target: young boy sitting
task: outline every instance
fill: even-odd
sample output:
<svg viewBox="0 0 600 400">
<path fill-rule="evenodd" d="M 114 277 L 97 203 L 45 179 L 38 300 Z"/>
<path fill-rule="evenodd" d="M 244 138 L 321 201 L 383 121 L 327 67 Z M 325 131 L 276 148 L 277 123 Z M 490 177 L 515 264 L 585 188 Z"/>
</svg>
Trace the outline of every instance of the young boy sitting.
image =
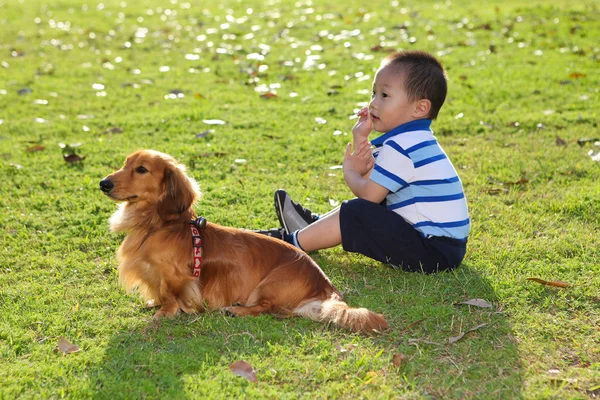
<svg viewBox="0 0 600 400">
<path fill-rule="evenodd" d="M 465 256 L 470 223 L 466 200 L 461 182 L 455 169 L 433 134 L 430 126 L 445 101 L 447 84 L 443 67 L 431 54 L 418 51 L 404 51 L 386 57 L 375 75 L 371 100 L 368 106 L 358 111 L 358 120 L 352 130 L 354 151 L 347 145 L 343 163 L 344 180 L 357 198 L 343 202 L 341 206 L 320 217 L 292 201 L 286 191 L 278 190 L 275 194 L 275 207 L 282 229 L 260 232 L 278 237 L 308 252 L 342 244 L 344 250 L 359 253 L 376 260 L 409 271 L 429 273 L 456 268 Z M 368 137 L 373 130 L 384 134 L 369 142 Z"/>
</svg>

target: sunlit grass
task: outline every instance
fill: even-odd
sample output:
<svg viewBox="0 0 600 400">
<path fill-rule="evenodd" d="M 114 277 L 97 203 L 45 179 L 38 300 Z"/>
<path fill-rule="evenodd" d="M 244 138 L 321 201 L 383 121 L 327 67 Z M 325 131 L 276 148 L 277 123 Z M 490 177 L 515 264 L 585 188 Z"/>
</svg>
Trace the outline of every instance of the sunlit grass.
<svg viewBox="0 0 600 400">
<path fill-rule="evenodd" d="M 101 398 L 486 398 L 586 398 L 600 395 L 599 236 L 600 164 L 591 157 L 600 151 L 593 139 L 598 139 L 600 10 L 594 1 L 494 2 L 312 2 L 300 1 L 189 3 L 178 1 L 35 2 L 0 0 L 0 199 L 0 398 L 96 397 Z M 123 236 L 109 234 L 107 220 L 116 207 L 99 193 L 98 180 L 120 166 L 127 154 L 141 147 L 168 152 L 186 164 L 205 194 L 197 212 L 222 225 L 267 229 L 277 224 L 271 193 L 280 186 L 318 213 L 351 196 L 339 169 L 356 110 L 369 99 L 371 80 L 382 56 L 398 48 L 417 48 L 435 53 L 447 68 L 450 89 L 447 101 L 432 128 L 460 173 L 468 197 L 473 226 L 467 258 L 453 273 L 425 276 L 399 272 L 337 248 L 312 254 L 350 304 L 384 312 L 394 329 L 388 334 L 366 338 L 302 319 L 279 320 L 268 316 L 232 319 L 216 314 L 181 316 L 155 325 L 135 294 L 128 294 L 117 284 L 115 253 Z M 259 382 L 253 384 L 229 372 L 229 364 L 242 359 L 253 365 Z M 82 349 L 67 356 L 53 351 L 61 335 Z M 479 297 L 493 304 L 492 310 L 454 304 Z M 572 284 L 564 290 L 525 280 L 530 277 Z M 482 324 L 487 324 L 450 346 L 449 339 Z M 84 161 L 65 162 L 62 155 L 75 153 Z M 405 357 L 400 367 L 393 363 L 395 353 Z"/>
</svg>

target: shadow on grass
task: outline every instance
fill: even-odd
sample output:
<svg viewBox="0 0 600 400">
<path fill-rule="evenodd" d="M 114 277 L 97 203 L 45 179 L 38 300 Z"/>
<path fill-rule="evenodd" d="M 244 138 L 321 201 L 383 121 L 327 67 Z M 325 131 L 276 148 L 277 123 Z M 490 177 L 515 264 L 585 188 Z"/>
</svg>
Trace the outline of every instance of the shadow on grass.
<svg viewBox="0 0 600 400">
<path fill-rule="evenodd" d="M 147 312 L 140 311 L 140 319 L 146 322 L 128 332 L 122 332 L 112 337 L 106 348 L 102 363 L 98 368 L 90 373 L 90 384 L 96 398 L 179 398 L 186 397 L 189 390 L 193 393 L 192 397 L 206 396 L 218 389 L 221 383 L 217 378 L 223 374 L 224 357 L 228 359 L 232 348 L 247 351 L 255 341 L 253 335 L 240 328 L 237 333 L 230 333 L 230 322 L 217 313 L 194 315 L 179 315 L 171 320 L 163 319 L 159 322 L 151 321 L 152 309 Z M 192 381 L 200 377 L 198 383 Z"/>
<path fill-rule="evenodd" d="M 357 336 L 300 318 L 278 320 L 268 316 L 253 318 L 232 318 L 213 313 L 201 315 L 181 315 L 173 320 L 163 320 L 158 324 L 149 322 L 151 313 L 140 311 L 140 320 L 147 321 L 130 331 L 116 334 L 107 345 L 102 364 L 89 372 L 90 388 L 97 398 L 126 398 L 159 397 L 164 398 L 201 397 L 220 398 L 263 395 L 272 397 L 284 393 L 297 393 L 300 398 L 313 390 L 316 397 L 336 393 L 348 396 L 358 389 L 349 389 L 352 379 L 367 372 L 364 367 L 354 363 L 347 364 L 335 347 L 337 343 L 361 341 Z M 315 258 L 353 306 L 363 306 L 385 314 L 393 330 L 381 336 L 366 339 L 365 347 L 372 346 L 382 350 L 383 356 L 370 367 L 380 377 L 364 390 L 378 391 L 378 384 L 395 394 L 438 398 L 520 398 L 522 385 L 521 368 L 517 345 L 510 325 L 503 311 L 496 309 L 497 299 L 490 284 L 466 264 L 452 272 L 426 276 L 396 271 L 354 257 L 350 268 L 337 256 L 330 258 L 316 253 Z M 260 389 L 227 371 L 229 364 L 242 359 L 260 361 Z M 495 305 L 492 310 L 454 304 L 471 298 L 482 298 Z M 309 381 L 301 384 L 304 388 L 296 389 L 288 371 L 307 370 L 327 370 L 323 376 L 304 372 L 294 379 Z M 466 335 L 454 344 L 449 344 L 449 339 L 482 324 L 486 325 Z M 396 352 L 405 355 L 405 360 L 399 368 L 393 364 L 393 356 Z M 280 371 L 280 375 L 272 375 L 268 367 Z M 290 358 L 298 358 L 290 367 Z"/>
<path fill-rule="evenodd" d="M 428 275 L 397 271 L 362 257 L 358 257 L 362 268 L 349 268 L 340 263 L 340 257 L 348 259 L 348 264 L 357 265 L 357 257 L 340 253 L 334 256 L 312 255 L 345 295 L 346 301 L 350 304 L 363 306 L 385 314 L 393 329 L 384 339 L 385 346 L 390 353 L 397 352 L 405 355 L 406 361 L 401 368 L 406 384 L 414 388 L 422 395 L 438 398 L 520 398 L 523 386 L 522 369 L 517 342 L 505 310 L 498 308 L 499 300 L 490 282 L 466 262 L 454 271 Z M 471 299 L 483 299 L 492 304 L 492 309 L 456 304 Z M 450 344 L 450 338 L 459 336 L 464 333 L 462 338 Z M 482 324 L 486 324 L 471 332 L 467 331 Z"/>
</svg>

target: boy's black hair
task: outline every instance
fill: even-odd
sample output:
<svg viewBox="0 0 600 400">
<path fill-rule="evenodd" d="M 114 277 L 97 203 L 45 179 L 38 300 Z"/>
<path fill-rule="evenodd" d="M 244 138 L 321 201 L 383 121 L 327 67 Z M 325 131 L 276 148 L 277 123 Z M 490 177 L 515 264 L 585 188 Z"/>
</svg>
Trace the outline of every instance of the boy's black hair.
<svg viewBox="0 0 600 400">
<path fill-rule="evenodd" d="M 445 100 L 447 93 L 447 82 L 445 72 L 441 63 L 432 55 L 423 51 L 401 51 L 390 55 L 383 60 L 382 67 L 389 65 L 394 66 L 398 72 L 402 74 L 404 78 L 404 86 L 408 96 L 411 101 L 415 101 L 423 99 L 428 99 L 431 103 L 431 108 L 427 118 L 435 119 Z"/>
</svg>

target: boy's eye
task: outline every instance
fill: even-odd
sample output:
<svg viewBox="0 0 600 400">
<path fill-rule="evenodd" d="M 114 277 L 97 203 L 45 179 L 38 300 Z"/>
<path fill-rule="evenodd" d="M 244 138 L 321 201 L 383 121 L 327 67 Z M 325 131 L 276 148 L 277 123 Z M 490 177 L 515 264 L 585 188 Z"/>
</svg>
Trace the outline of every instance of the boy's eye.
<svg viewBox="0 0 600 400">
<path fill-rule="evenodd" d="M 387 96 L 388 98 L 388 94 L 386 93 L 382 93 L 382 97 L 386 98 Z"/>
<path fill-rule="evenodd" d="M 135 170 L 136 172 L 140 174 L 144 174 L 148 172 L 148 171 L 145 167 L 141 166 L 138 166 Z"/>
<path fill-rule="evenodd" d="M 375 97 L 376 94 L 374 90 L 372 93 L 372 97 Z"/>
</svg>

